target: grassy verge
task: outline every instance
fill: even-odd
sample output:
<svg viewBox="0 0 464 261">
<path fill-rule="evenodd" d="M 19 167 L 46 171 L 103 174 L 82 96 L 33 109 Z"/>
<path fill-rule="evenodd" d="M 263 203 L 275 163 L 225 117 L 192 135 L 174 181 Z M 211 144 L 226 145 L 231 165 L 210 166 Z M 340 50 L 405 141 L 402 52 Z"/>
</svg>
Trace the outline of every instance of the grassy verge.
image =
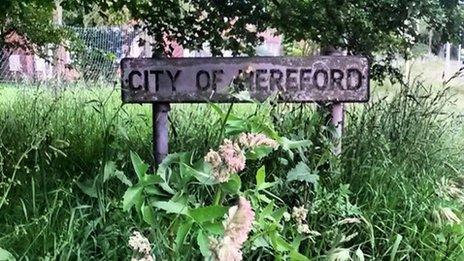
<svg viewBox="0 0 464 261">
<path fill-rule="evenodd" d="M 234 105 L 233 114 L 244 116 L 253 115 L 274 126 L 279 132 L 291 138 L 312 140 L 314 146 L 296 153 L 295 159 L 305 159 L 311 169 L 318 171 L 321 180 L 319 187 L 281 186 L 272 191 L 283 200 L 288 208 L 304 203 L 310 211 L 308 224 L 322 235 L 302 242 L 300 251 L 316 259 L 323 259 L 342 249 L 348 249 L 353 256 L 358 249 L 366 258 L 395 260 L 402 258 L 423 260 L 458 259 L 462 257 L 464 230 L 462 223 L 453 218 L 461 219 L 464 199 L 463 180 L 464 161 L 462 155 L 464 133 L 461 120 L 452 116 L 444 108 L 448 102 L 446 94 L 417 85 L 397 87 L 398 93 L 385 100 L 380 99 L 367 105 L 350 106 L 346 135 L 343 141 L 344 152 L 340 160 L 329 156 L 331 142 L 323 137 L 329 130 L 320 127 L 324 117 L 316 113 L 312 105 L 281 105 L 274 107 L 263 105 Z M 129 258 L 131 254 L 126 243 L 131 231 L 136 228 L 148 231 L 158 256 L 167 258 L 170 250 L 165 227 L 145 227 L 136 213 L 122 212 L 121 197 L 127 187 L 116 179 L 103 184 L 95 184 L 95 177 L 104 172 L 105 163 L 113 160 L 131 181 L 136 178 L 129 162 L 129 152 L 134 151 L 149 162 L 151 158 L 151 109 L 145 105 L 120 105 L 119 92 L 106 89 L 70 89 L 57 95 L 47 90 L 18 89 L 7 85 L 0 90 L 0 247 L 9 251 L 17 258 L 84 259 L 114 259 Z M 200 156 L 221 141 L 221 117 L 207 105 L 175 105 L 170 115 L 171 125 L 170 145 L 173 152 L 196 150 Z M 283 166 L 276 163 L 282 155 L 276 154 L 274 158 L 263 162 L 273 181 L 279 182 L 291 166 Z M 272 258 L 273 253 L 263 247 L 251 250 L 251 245 L 244 249 L 247 258 Z M 259 164 L 248 166 L 247 172 L 255 174 Z M 355 218 L 352 224 L 345 220 Z"/>
</svg>

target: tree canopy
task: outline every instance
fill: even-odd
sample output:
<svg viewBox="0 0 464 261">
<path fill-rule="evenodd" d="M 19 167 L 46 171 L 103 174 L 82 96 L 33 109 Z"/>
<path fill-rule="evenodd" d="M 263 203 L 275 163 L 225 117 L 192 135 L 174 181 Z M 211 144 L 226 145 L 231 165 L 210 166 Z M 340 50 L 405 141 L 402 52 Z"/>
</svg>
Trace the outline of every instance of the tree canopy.
<svg viewBox="0 0 464 261">
<path fill-rule="evenodd" d="M 4 0 L 0 6 L 0 43 L 2 46 L 6 44 L 13 45 L 24 45 L 24 43 L 12 42 L 7 41 L 8 35 L 13 32 L 26 37 L 28 45 L 42 46 L 48 43 L 56 43 L 65 37 L 65 32 L 55 25 L 53 21 L 53 17 L 55 8 L 55 2 L 52 0 L 30 0 L 26 1 Z"/>
<path fill-rule="evenodd" d="M 322 46 L 329 46 L 345 50 L 352 54 L 359 54 L 369 56 L 373 63 L 373 74 L 381 77 L 386 72 L 391 72 L 390 62 L 398 53 L 407 57 L 409 49 L 418 41 L 419 29 L 418 22 L 425 22 L 429 28 L 439 32 L 443 41 L 457 41 L 463 28 L 463 10 L 457 0 L 348 0 L 344 1 L 338 0 L 206 0 L 154 0 L 64 0 L 61 4 L 65 10 L 80 10 L 85 13 L 99 13 L 104 18 L 123 11 L 146 28 L 154 40 L 154 49 L 156 56 L 169 52 L 169 46 L 165 46 L 165 39 L 174 40 L 188 49 L 200 49 L 204 43 L 208 43 L 214 55 L 221 55 L 221 50 L 231 50 L 235 54 L 245 53 L 252 54 L 255 45 L 261 41 L 259 33 L 271 27 L 290 41 L 310 40 Z M 7 31 L 13 29 L 23 34 L 33 43 L 42 44 L 46 42 L 56 42 L 61 35 L 56 33 L 56 27 L 51 23 L 55 1 L 49 0 L 13 1 L 7 0 L 7 4 L 0 8 L 2 39 Z"/>
</svg>

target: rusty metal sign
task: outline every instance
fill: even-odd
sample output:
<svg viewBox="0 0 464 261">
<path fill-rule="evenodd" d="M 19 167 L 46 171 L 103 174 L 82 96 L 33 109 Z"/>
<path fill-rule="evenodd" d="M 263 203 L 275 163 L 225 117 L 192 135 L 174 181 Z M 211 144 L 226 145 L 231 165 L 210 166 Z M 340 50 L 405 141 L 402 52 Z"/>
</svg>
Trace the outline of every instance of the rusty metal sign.
<svg viewBox="0 0 464 261">
<path fill-rule="evenodd" d="M 122 100 L 127 103 L 148 103 L 165 102 L 174 103 L 197 102 L 226 102 L 237 101 L 237 93 L 248 93 L 250 98 L 262 101 L 271 96 L 276 96 L 280 101 L 289 102 L 314 102 L 318 101 L 337 102 L 366 102 L 369 98 L 369 66 L 366 58 L 357 56 L 315 56 L 311 57 L 260 57 L 216 58 L 172 58 L 168 59 L 132 58 L 126 58 L 121 61 Z"/>
</svg>

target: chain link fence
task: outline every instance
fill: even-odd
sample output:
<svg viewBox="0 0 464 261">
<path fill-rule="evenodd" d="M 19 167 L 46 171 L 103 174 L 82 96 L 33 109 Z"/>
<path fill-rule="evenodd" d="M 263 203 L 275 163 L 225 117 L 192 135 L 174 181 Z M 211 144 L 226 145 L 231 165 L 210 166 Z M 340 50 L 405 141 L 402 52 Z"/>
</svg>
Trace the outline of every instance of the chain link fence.
<svg viewBox="0 0 464 261">
<path fill-rule="evenodd" d="M 89 28 L 67 27 L 73 34 L 73 42 L 69 44 L 72 48 L 66 49 L 63 47 L 59 47 L 54 50 L 48 48 L 42 56 L 37 55 L 30 52 L 24 48 L 8 48 L 0 49 L 0 82 L 43 82 L 60 80 L 68 82 L 75 81 L 98 81 L 102 80 L 106 81 L 115 79 L 118 72 L 118 64 L 121 59 L 138 52 L 130 49 L 140 49 L 138 42 L 134 42 L 140 33 L 130 29 L 122 27 L 99 27 Z"/>
<path fill-rule="evenodd" d="M 44 58 L 20 48 L 11 49 L 0 49 L 0 82 L 6 83 L 41 82 L 45 83 L 80 82 L 113 82 L 118 78 L 120 60 L 126 57 L 148 57 L 151 53 L 150 41 L 143 41 L 148 37 L 144 32 L 135 30 L 130 26 L 122 26 L 118 27 L 92 27 L 88 28 L 72 27 L 66 27 L 72 32 L 73 38 L 65 44 L 73 48 L 60 47 L 53 49 L 49 48 L 44 55 L 51 58 Z M 266 56 L 275 56 L 282 55 L 282 44 L 281 37 L 275 36 L 269 31 L 262 34 L 265 40 L 263 44 L 256 47 L 257 55 Z M 207 43 L 203 45 L 203 50 L 197 51 L 190 51 L 172 42 L 166 43 L 174 47 L 173 57 L 203 57 L 212 56 Z M 223 56 L 232 56 L 230 52 L 225 51 Z"/>
</svg>

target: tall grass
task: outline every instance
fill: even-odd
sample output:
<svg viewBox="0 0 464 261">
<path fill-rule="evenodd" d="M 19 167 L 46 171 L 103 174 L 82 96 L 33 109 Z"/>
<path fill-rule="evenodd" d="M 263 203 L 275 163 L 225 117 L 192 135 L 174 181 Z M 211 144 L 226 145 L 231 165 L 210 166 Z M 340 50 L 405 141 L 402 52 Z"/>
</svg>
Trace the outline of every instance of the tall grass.
<svg viewBox="0 0 464 261">
<path fill-rule="evenodd" d="M 464 170 L 463 143 L 458 141 L 463 139 L 462 123 L 442 110 L 448 101 L 445 89 L 441 92 L 431 91 L 419 82 L 401 86 L 399 92 L 390 99 L 383 99 L 364 105 L 350 106 L 343 144 L 343 153 L 339 159 L 330 154 L 331 141 L 326 137 L 331 128 L 323 127 L 325 117 L 317 112 L 313 105 L 233 105 L 232 113 L 245 117 L 251 115 L 273 124 L 279 132 L 291 138 L 312 140 L 313 146 L 294 155 L 295 160 L 304 159 L 312 169 L 322 177 L 320 187 L 281 185 L 276 193 L 289 207 L 306 203 L 310 209 L 309 225 L 323 235 L 302 247 L 308 256 L 322 259 L 337 248 L 346 247 L 353 251 L 359 248 L 368 258 L 396 260 L 402 258 L 424 260 L 456 259 L 462 256 L 462 238 L 464 234 L 460 225 L 440 225 L 433 214 L 445 207 L 450 207 L 461 218 L 463 207 L 458 200 L 443 197 L 441 178 L 455 182 L 461 191 L 459 178 Z M 129 165 L 129 151 L 135 151 L 149 162 L 151 158 L 151 108 L 146 105 L 120 105 L 119 92 L 108 89 L 85 89 L 76 87 L 57 94 L 44 89 L 23 88 L 16 86 L 0 88 L 0 247 L 9 251 L 17 258 L 32 259 L 42 258 L 83 260 L 92 259 L 124 259 L 130 257 L 131 252 L 125 244 L 132 229 L 144 227 L 136 215 L 122 212 L 121 199 L 126 186 L 116 179 L 106 181 L 101 178 L 107 163 L 111 160 L 131 180 L 135 175 Z M 174 105 L 170 115 L 170 151 L 196 150 L 199 156 L 220 142 L 222 121 L 220 116 L 207 105 Z M 275 157 L 264 162 L 272 180 L 278 181 L 286 173 L 293 162 L 282 165 L 282 154 L 276 153 Z M 150 229 L 156 252 L 165 253 L 168 246 L 163 227 Z M 347 217 L 358 217 L 363 223 L 340 227 L 333 225 Z M 352 240 L 345 242 L 336 239 L 342 231 L 346 234 L 356 231 L 358 235 Z M 249 259 L 259 256 L 271 258 L 271 254 L 250 251 Z M 259 165 L 249 167 L 249 172 L 255 172 Z M 221 105 L 226 111 L 229 105 Z"/>
<path fill-rule="evenodd" d="M 462 129 L 462 123 L 456 122 L 456 115 L 448 113 L 443 109 L 451 102 L 447 87 L 437 92 L 417 81 L 410 85 L 403 85 L 396 96 L 390 101 L 383 100 L 367 105 L 361 113 L 357 112 L 350 114 L 350 123 L 344 145 L 342 181 L 349 183 L 357 203 L 362 208 L 364 215 L 374 227 L 373 232 L 376 241 L 369 251 L 378 258 L 386 258 L 387 254 L 391 253 L 393 244 L 398 238 L 402 238 L 398 250 L 398 257 L 406 257 L 414 259 L 433 260 L 462 258 L 462 232 L 454 234 L 437 225 L 431 214 L 438 208 L 452 205 L 457 213 L 462 214 L 462 207 L 444 199 L 437 184 L 442 179 L 459 179 L 463 173 L 464 160 L 463 155 L 462 136 L 456 135 L 456 131 Z M 454 251 L 448 250 L 454 246 Z"/>
</svg>

